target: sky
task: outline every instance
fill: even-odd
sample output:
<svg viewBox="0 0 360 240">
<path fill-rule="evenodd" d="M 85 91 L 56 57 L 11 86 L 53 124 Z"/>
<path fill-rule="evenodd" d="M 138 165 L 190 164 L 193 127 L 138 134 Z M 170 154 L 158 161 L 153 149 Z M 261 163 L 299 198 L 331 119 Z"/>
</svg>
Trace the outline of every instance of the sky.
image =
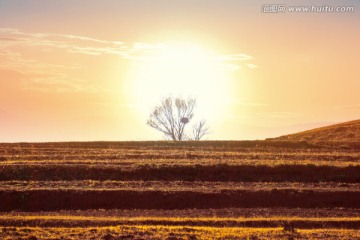
<svg viewBox="0 0 360 240">
<path fill-rule="evenodd" d="M 0 142 L 38 141 L 163 140 L 163 136 L 145 124 L 153 108 L 166 96 L 196 97 L 198 101 L 194 120 L 206 119 L 211 132 L 205 139 L 218 140 L 264 139 L 328 124 L 359 119 L 360 113 L 360 13 L 360 1 L 285 1 L 277 3 L 285 7 L 284 12 L 269 12 L 275 6 L 267 1 L 211 0 L 192 1 L 188 0 L 106 0 L 102 1 L 58 0 L 0 0 Z M 351 12 L 290 12 L 291 6 L 354 7 Z"/>
</svg>

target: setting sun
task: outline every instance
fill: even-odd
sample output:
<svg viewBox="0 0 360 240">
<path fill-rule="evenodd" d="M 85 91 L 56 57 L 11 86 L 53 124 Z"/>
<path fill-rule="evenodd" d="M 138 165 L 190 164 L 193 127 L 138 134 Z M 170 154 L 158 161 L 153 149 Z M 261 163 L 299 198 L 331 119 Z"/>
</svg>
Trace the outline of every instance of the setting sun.
<svg viewBox="0 0 360 240">
<path fill-rule="evenodd" d="M 263 139 L 334 123 L 357 119 L 360 111 L 359 102 L 360 77 L 357 64 L 360 56 L 356 46 L 360 40 L 359 27 L 359 15 L 355 12 L 341 13 L 289 12 L 272 14 L 273 10 L 253 1 L 133 1 L 112 1 L 102 4 L 92 0 L 79 4 L 64 0 L 53 2 L 28 0 L 26 5 L 13 1 L 0 1 L 0 125 L 5 127 L 1 129 L 0 141 L 20 141 L 161 140 L 161 135 L 147 126 L 146 122 L 153 109 L 166 97 L 193 98 L 197 100 L 193 119 L 188 126 L 205 119 L 211 130 L 208 140 Z"/>
<path fill-rule="evenodd" d="M 169 96 L 195 97 L 198 101 L 197 112 L 198 116 L 213 119 L 225 112 L 225 108 L 223 105 L 224 100 L 228 99 L 230 86 L 231 82 L 231 78 L 227 71 L 226 66 L 216 54 L 195 44 L 181 43 L 169 43 L 165 44 L 159 44 L 152 48 L 142 55 L 134 59 L 132 67 L 127 77 L 127 81 L 130 86 L 131 92 L 129 95 L 131 101 L 137 103 L 142 110 L 148 115 L 149 109 L 162 98 Z"/>
<path fill-rule="evenodd" d="M 100 239 L 105 240 L 130 239 L 360 239 L 360 70 L 360 1 L 311 1 L 297 0 L 271 3 L 266 1 L 241 0 L 128 0 L 84 1 L 62 0 L 0 0 L 0 239 Z"/>
</svg>

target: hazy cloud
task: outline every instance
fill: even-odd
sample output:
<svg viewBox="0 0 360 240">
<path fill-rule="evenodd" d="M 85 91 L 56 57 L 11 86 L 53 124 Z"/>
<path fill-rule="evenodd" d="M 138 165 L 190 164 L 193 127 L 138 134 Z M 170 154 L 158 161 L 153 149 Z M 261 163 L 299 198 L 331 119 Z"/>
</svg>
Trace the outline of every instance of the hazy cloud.
<svg viewBox="0 0 360 240">
<path fill-rule="evenodd" d="M 165 46 L 161 44 L 154 44 L 139 42 L 131 43 L 127 43 L 120 41 L 112 41 L 83 36 L 67 34 L 41 33 L 31 33 L 23 32 L 17 29 L 7 28 L 0 28 L 0 56 L 4 56 L 0 60 L 0 67 L 17 71 L 25 75 L 38 86 L 35 88 L 43 90 L 49 88 L 64 91 L 98 91 L 100 88 L 93 86 L 87 86 L 84 81 L 79 81 L 69 74 L 65 74 L 66 70 L 79 68 L 78 64 L 75 66 L 68 63 L 58 64 L 53 64 L 43 60 L 37 59 L 30 59 L 21 51 L 40 51 L 44 52 L 58 49 L 71 54 L 79 54 L 92 56 L 109 55 L 116 55 L 125 59 L 136 60 L 148 60 L 157 51 Z M 227 55 L 213 56 L 218 60 L 223 62 L 231 71 L 235 71 L 243 67 L 251 68 L 255 68 L 257 65 L 246 62 L 253 58 L 246 54 L 229 54 Z M 34 89 L 29 83 L 26 89 Z"/>
<path fill-rule="evenodd" d="M 17 39 L 16 38 L 6 37 L 0 37 L 0 41 L 17 41 Z"/>
<path fill-rule="evenodd" d="M 270 106 L 270 104 L 266 103 L 253 102 L 246 99 L 236 98 L 231 98 L 227 99 L 228 103 L 241 106 L 246 106 L 263 107 Z"/>
<path fill-rule="evenodd" d="M 246 63 L 249 61 L 253 59 L 251 55 L 245 54 L 241 53 L 243 54 L 233 54 L 221 55 L 217 57 L 218 60 L 224 62 L 230 71 L 231 70 L 236 71 L 244 67 L 251 69 L 253 69 L 257 67 L 258 66 L 252 63 Z"/>
<path fill-rule="evenodd" d="M 247 62 L 246 66 L 251 69 L 257 68 L 258 66 L 254 64 L 248 63 Z"/>
<path fill-rule="evenodd" d="M 22 46 L 39 46 L 57 48 L 64 49 L 69 52 L 86 54 L 90 55 L 111 54 L 126 55 L 129 51 L 129 47 L 125 46 L 124 42 L 116 41 L 110 41 L 97 39 L 83 36 L 73 35 L 60 34 L 42 33 L 27 33 L 14 29 L 4 29 L 0 29 L 0 39 L 8 41 L 11 39 L 13 45 Z"/>
<path fill-rule="evenodd" d="M 224 61 L 244 61 L 252 59 L 252 57 L 250 55 L 246 54 L 230 54 L 226 55 L 222 55 L 218 56 L 218 59 Z"/>
<path fill-rule="evenodd" d="M 360 105 L 343 105 L 339 106 L 335 106 L 334 108 L 337 109 L 360 109 Z"/>
<path fill-rule="evenodd" d="M 262 117 L 271 118 L 296 118 L 300 116 L 302 116 L 302 114 L 295 112 L 259 112 L 255 114 Z"/>
<path fill-rule="evenodd" d="M 270 104 L 261 103 L 253 102 L 240 102 L 242 103 L 237 103 L 237 104 L 245 106 L 254 106 L 261 107 L 270 106 Z"/>
<path fill-rule="evenodd" d="M 111 41 L 76 35 L 46 33 L 28 33 L 22 32 L 17 29 L 5 28 L 0 28 L 0 38 L 4 41 L 10 41 L 15 42 L 12 44 L 27 46 L 41 46 L 65 49 L 70 52 L 92 55 L 111 54 L 119 55 L 125 58 L 133 59 L 137 59 L 140 53 L 142 54 L 151 53 L 163 47 L 163 44 L 153 44 L 140 42 L 136 42 L 131 44 L 120 41 Z M 216 56 L 216 59 L 225 62 L 247 61 L 252 59 L 251 55 L 240 53 L 242 54 L 229 54 Z M 252 68 L 255 66 L 254 64 L 249 64 L 245 66 Z"/>
<path fill-rule="evenodd" d="M 79 40 L 93 42 L 104 44 L 109 44 L 122 45 L 125 43 L 118 41 L 111 41 L 101 40 L 93 38 L 83 36 L 75 35 L 57 34 L 53 34 L 53 36 L 57 36 L 66 38 L 70 39 L 74 39 Z"/>
<path fill-rule="evenodd" d="M 76 65 L 70 65 L 52 64 L 39 61 L 35 59 L 27 59 L 20 53 L 7 50 L 0 50 L 0 56 L 3 56 L 0 61 L 0 68 L 15 71 L 22 74 L 24 80 L 28 80 L 22 82 L 23 89 L 43 91 L 51 91 L 62 92 L 66 91 L 85 92 L 95 92 L 101 90 L 100 88 L 88 84 L 66 73 L 70 69 L 76 69 L 80 67 Z"/>
</svg>

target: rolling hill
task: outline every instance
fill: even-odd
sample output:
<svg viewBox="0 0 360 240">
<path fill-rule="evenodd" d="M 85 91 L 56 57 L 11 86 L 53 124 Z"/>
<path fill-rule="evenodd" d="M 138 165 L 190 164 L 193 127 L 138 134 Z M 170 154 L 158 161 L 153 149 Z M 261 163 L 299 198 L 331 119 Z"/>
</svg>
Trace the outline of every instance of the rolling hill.
<svg viewBox="0 0 360 240">
<path fill-rule="evenodd" d="M 360 142 L 360 120 L 356 120 L 332 125 L 313 129 L 293 134 L 285 135 L 274 139 L 274 140 L 301 141 L 317 142 L 318 141 L 331 141 L 354 142 Z"/>
</svg>

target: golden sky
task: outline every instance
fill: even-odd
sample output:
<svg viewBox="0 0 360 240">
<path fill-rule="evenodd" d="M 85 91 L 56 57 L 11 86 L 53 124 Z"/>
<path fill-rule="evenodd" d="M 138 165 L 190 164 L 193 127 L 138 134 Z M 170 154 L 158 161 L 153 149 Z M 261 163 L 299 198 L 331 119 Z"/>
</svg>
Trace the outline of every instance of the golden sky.
<svg viewBox="0 0 360 240">
<path fill-rule="evenodd" d="M 115 140 L 162 140 L 163 136 L 147 126 L 146 121 L 152 107 L 168 94 L 198 97 L 198 102 L 195 119 L 206 119 L 212 133 L 206 138 L 213 140 L 263 139 L 336 122 L 359 119 L 360 113 L 360 5 L 359 1 L 342 1 L 338 3 L 326 1 L 284 1 L 285 6 L 354 6 L 353 12 L 303 12 L 263 13 L 265 1 L 213 0 L 206 1 L 130 0 L 81 1 L 65 0 L 52 1 L 40 0 L 0 0 L 0 141 L 50 141 Z"/>
</svg>

